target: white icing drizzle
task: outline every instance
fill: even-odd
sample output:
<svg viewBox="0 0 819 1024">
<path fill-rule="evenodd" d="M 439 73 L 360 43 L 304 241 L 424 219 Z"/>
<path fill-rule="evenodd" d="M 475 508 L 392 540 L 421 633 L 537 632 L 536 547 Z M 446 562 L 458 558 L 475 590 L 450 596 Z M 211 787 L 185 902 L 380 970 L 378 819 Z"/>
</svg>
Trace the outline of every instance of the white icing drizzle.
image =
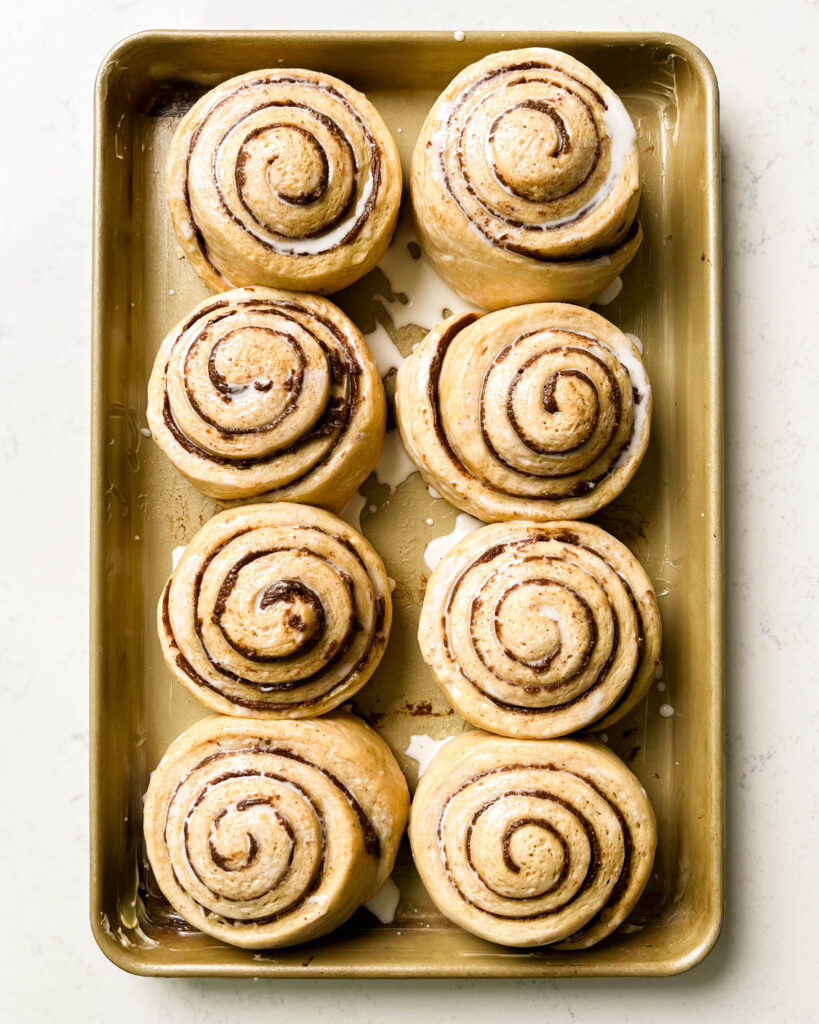
<svg viewBox="0 0 819 1024">
<path fill-rule="evenodd" d="M 397 908 L 400 901 L 400 889 L 391 876 L 385 882 L 381 888 L 367 901 L 362 905 L 368 910 L 383 924 L 388 924 L 394 921 Z"/>
<path fill-rule="evenodd" d="M 420 250 L 410 210 L 407 205 L 402 211 L 393 240 L 379 264 L 379 268 L 390 283 L 394 293 L 407 297 L 409 301 L 390 300 L 380 294 L 377 298 L 389 315 L 396 330 L 413 324 L 428 331 L 443 320 L 445 310 L 455 313 L 475 311 L 476 307 L 459 298 L 437 274 L 423 253 L 416 259 L 410 251 L 410 244 L 417 245 Z M 364 336 L 382 378 L 402 365 L 404 358 L 382 323 L 376 320 L 372 331 Z"/>
<path fill-rule="evenodd" d="M 399 369 L 404 360 L 404 358 L 392 340 L 388 332 L 380 322 L 376 321 L 376 326 L 374 331 L 366 336 L 366 343 L 378 369 L 379 374 L 382 378 L 388 374 L 391 369 Z"/>
<path fill-rule="evenodd" d="M 612 465 L 609 472 L 613 472 L 633 457 L 634 453 L 640 446 L 648 415 L 648 400 L 651 393 L 651 386 L 643 363 L 630 347 L 623 345 L 618 348 L 616 355 L 629 374 L 632 386 L 636 393 L 637 400 L 633 405 L 633 424 L 630 438 L 628 442 Z"/>
<path fill-rule="evenodd" d="M 427 734 L 415 734 L 410 736 L 410 742 L 404 754 L 418 763 L 418 780 L 425 773 L 431 761 L 440 749 L 455 737 L 451 736 L 437 740 Z"/>
<path fill-rule="evenodd" d="M 565 632 L 564 623 L 562 618 L 558 612 L 545 603 L 541 603 L 538 608 L 537 611 L 540 616 L 550 619 L 556 623 L 561 642 L 564 638 Z"/>
<path fill-rule="evenodd" d="M 416 467 L 405 451 L 397 428 L 386 432 L 384 444 L 381 457 L 375 469 L 375 474 L 379 483 L 387 485 L 390 489 L 390 493 L 394 493 L 400 484 L 416 471 Z"/>
<path fill-rule="evenodd" d="M 424 555 L 425 562 L 429 569 L 433 570 L 448 551 L 464 537 L 485 524 L 481 521 L 466 513 L 458 513 L 455 524 L 451 533 L 437 537 L 427 544 Z"/>
<path fill-rule="evenodd" d="M 641 355 L 643 355 L 644 349 L 643 343 L 639 337 L 635 334 L 631 333 L 627 333 L 626 335 L 633 343 Z"/>
<path fill-rule="evenodd" d="M 185 550 L 186 545 L 180 545 L 173 548 L 171 555 L 172 567 L 173 572 L 176 568 Z"/>
<path fill-rule="evenodd" d="M 666 718 L 674 717 L 675 711 L 674 707 L 669 704 L 665 703 L 659 706 L 658 711 L 661 717 Z"/>
<path fill-rule="evenodd" d="M 623 286 L 622 278 L 619 276 L 593 300 L 593 304 L 599 306 L 604 306 L 609 304 L 614 301 L 621 291 Z"/>
<path fill-rule="evenodd" d="M 444 310 L 460 313 L 477 311 L 478 307 L 466 302 L 448 287 L 435 271 L 424 255 L 414 258 L 410 250 L 410 244 L 418 245 L 417 237 L 409 207 L 405 206 L 402 210 L 394 238 L 378 266 L 389 281 L 394 292 L 406 295 L 410 299 L 405 304 L 397 300 L 389 301 L 378 295 L 397 329 L 411 324 L 430 330 L 444 319 Z M 379 324 L 375 334 L 386 333 L 383 327 Z"/>
<path fill-rule="evenodd" d="M 355 493 L 340 514 L 341 518 L 354 528 L 360 532 L 361 528 L 360 519 L 361 513 L 367 503 L 367 499 L 359 493 Z"/>
</svg>

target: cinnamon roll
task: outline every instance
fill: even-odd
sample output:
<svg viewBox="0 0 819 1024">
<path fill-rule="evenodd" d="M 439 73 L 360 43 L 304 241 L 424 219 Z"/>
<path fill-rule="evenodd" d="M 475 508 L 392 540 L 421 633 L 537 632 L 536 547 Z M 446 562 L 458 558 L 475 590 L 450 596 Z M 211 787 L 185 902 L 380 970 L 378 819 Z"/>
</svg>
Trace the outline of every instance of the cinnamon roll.
<svg viewBox="0 0 819 1024">
<path fill-rule="evenodd" d="M 471 730 L 448 743 L 436 755 L 419 784 L 411 807 L 409 832 L 414 860 L 429 894 L 444 915 L 463 928 L 493 942 L 516 946 L 556 944 L 563 949 L 588 948 L 613 932 L 631 912 L 649 878 L 656 845 L 655 817 L 643 787 L 620 760 L 600 743 L 586 740 L 514 740 Z"/>
<path fill-rule="evenodd" d="M 186 547 L 163 592 L 158 609 L 158 631 L 166 663 L 176 678 L 209 708 L 226 714 L 263 718 L 300 718 L 321 715 L 347 700 L 363 686 L 380 662 L 390 631 L 392 612 L 389 582 L 381 559 L 362 535 L 334 515 L 312 507 L 290 503 L 244 505 L 216 515 L 202 527 Z"/>
<path fill-rule="evenodd" d="M 494 309 L 527 302 L 559 300 L 587 303 L 609 287 L 634 256 L 643 236 L 636 215 L 640 193 L 637 133 L 620 98 L 587 67 L 564 53 L 542 47 L 495 53 L 463 70 L 437 99 L 424 124 L 414 151 L 411 173 L 411 196 L 422 247 L 440 274 L 461 297 L 483 308 Z"/>
<path fill-rule="evenodd" d="M 148 388 L 148 421 L 154 440 L 186 477 L 210 496 L 226 500 L 270 492 L 273 498 L 309 502 L 340 511 L 374 468 L 383 444 L 386 413 L 384 390 L 377 368 L 359 331 L 337 307 L 322 297 L 248 286 L 207 299 L 167 334 L 157 355 Z"/>
<path fill-rule="evenodd" d="M 419 623 L 420 650 L 445 695 L 462 716 L 481 729 L 508 736 L 541 739 L 564 735 L 588 727 L 601 728 L 622 717 L 647 693 L 660 659 L 661 629 L 654 592 L 646 573 L 628 549 L 605 531 L 586 522 L 545 523 L 511 522 L 485 526 L 471 533 L 441 559 L 427 585 Z"/>
<path fill-rule="evenodd" d="M 275 69 L 251 72 L 221 84 L 199 100 L 181 121 L 172 141 L 167 170 L 167 188 L 170 210 L 179 244 L 199 276 L 215 291 L 252 283 L 325 294 L 347 286 L 372 269 L 387 248 L 397 219 L 402 187 L 398 150 L 383 120 L 365 96 L 330 75 L 303 69 Z"/>
<path fill-rule="evenodd" d="M 479 319 L 473 314 L 455 315 L 434 329 L 402 365 L 397 377 L 396 410 L 403 443 L 425 480 L 453 504 L 483 520 L 585 518 L 619 496 L 635 472 L 648 446 L 652 403 L 651 388 L 639 351 L 630 339 L 604 318 L 584 308 L 562 304 L 534 304 L 491 313 Z"/>
<path fill-rule="evenodd" d="M 172 744 L 151 777 L 144 808 L 144 830 L 149 860 L 160 888 L 174 909 L 191 925 L 214 937 L 240 947 L 259 948 L 290 945 L 326 934 L 344 921 L 388 879 L 405 824 L 409 800 L 406 783 L 388 747 L 371 729 L 352 716 L 340 714 L 314 721 L 262 722 L 215 716 L 196 723 Z"/>
</svg>

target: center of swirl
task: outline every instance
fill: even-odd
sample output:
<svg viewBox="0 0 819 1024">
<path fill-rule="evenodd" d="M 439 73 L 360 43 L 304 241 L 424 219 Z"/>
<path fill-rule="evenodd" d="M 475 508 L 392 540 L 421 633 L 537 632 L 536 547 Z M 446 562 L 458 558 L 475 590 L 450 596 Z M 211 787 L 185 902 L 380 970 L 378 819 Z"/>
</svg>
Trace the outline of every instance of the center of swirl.
<svg viewBox="0 0 819 1024">
<path fill-rule="evenodd" d="M 271 757 L 263 766 L 247 749 L 241 754 L 224 753 L 206 759 L 182 781 L 169 810 L 168 834 L 171 854 L 180 883 L 203 907 L 236 923 L 264 919 L 302 901 L 321 866 L 322 830 L 308 789 L 295 778 L 287 778 L 286 767 Z"/>
<path fill-rule="evenodd" d="M 292 833 L 284 835 L 282 826 L 285 824 L 273 808 L 273 802 L 269 797 L 258 796 L 240 800 L 219 812 L 211 827 L 209 838 L 209 849 L 212 861 L 223 871 L 232 872 L 245 870 L 253 864 L 259 852 L 259 838 L 254 830 L 258 828 L 260 820 L 264 827 L 265 837 L 272 859 L 281 863 L 279 874 L 292 852 Z"/>
<path fill-rule="evenodd" d="M 542 383 L 542 373 L 549 368 L 546 360 L 535 358 L 519 370 L 511 384 L 507 404 L 510 422 L 517 435 L 529 449 L 544 455 L 568 454 L 581 448 L 591 437 L 598 425 L 600 412 L 600 402 L 593 380 L 583 371 L 567 367 L 552 371 Z"/>
<path fill-rule="evenodd" d="M 301 206 L 315 202 L 325 195 L 330 175 L 328 160 L 324 148 L 315 136 L 299 125 L 280 125 L 268 129 L 264 134 L 267 179 L 276 196 L 286 202 Z"/>
<path fill-rule="evenodd" d="M 322 604 L 315 592 L 299 580 L 291 579 L 281 579 L 268 586 L 257 595 L 257 606 L 264 619 L 264 630 L 267 641 L 267 654 L 284 657 L 297 653 L 314 640 L 324 627 L 325 616 Z"/>
<path fill-rule="evenodd" d="M 325 194 L 329 180 L 329 164 L 326 152 L 317 138 L 308 129 L 296 124 L 275 124 L 258 130 L 246 140 L 237 165 L 242 169 L 246 182 L 251 183 L 263 167 L 270 191 L 282 201 L 295 205 L 305 205 L 318 201 Z"/>
<path fill-rule="evenodd" d="M 517 661 L 538 667 L 546 667 L 561 648 L 561 624 L 559 614 L 554 610 L 559 598 L 556 587 L 546 582 L 539 582 L 519 583 L 506 592 L 498 603 L 495 614 L 495 627 L 496 633 L 508 656 Z"/>
<path fill-rule="evenodd" d="M 533 817 L 517 819 L 508 825 L 503 838 L 504 859 L 509 870 L 528 879 L 537 878 L 540 891 L 547 892 L 553 889 L 562 881 L 568 867 L 566 843 L 555 829 L 545 820 Z"/>
<path fill-rule="evenodd" d="M 470 880 L 461 875 L 459 880 L 478 895 L 474 880 L 484 888 L 477 902 L 486 910 L 503 912 L 509 909 L 506 900 L 512 900 L 519 904 L 511 913 L 530 914 L 553 908 L 580 888 L 589 863 L 589 837 L 585 832 L 583 819 L 559 796 L 553 796 L 549 791 L 527 788 L 498 792 L 473 813 L 466 841 L 466 857 L 476 875 Z M 489 784 L 483 788 L 492 789 L 495 785 Z"/>
<path fill-rule="evenodd" d="M 268 394 L 276 400 L 277 409 L 287 404 L 301 382 L 304 360 L 289 338 L 277 331 L 262 327 L 246 326 L 230 332 L 217 342 L 211 350 L 208 362 L 208 373 L 212 384 L 226 401 L 249 390 L 257 394 Z"/>
<path fill-rule="evenodd" d="M 562 119 L 546 105 L 536 100 L 522 103 L 499 115 L 490 129 L 489 141 L 495 173 L 501 182 L 518 196 L 537 202 L 549 199 L 552 189 L 556 158 L 571 146 Z"/>
</svg>

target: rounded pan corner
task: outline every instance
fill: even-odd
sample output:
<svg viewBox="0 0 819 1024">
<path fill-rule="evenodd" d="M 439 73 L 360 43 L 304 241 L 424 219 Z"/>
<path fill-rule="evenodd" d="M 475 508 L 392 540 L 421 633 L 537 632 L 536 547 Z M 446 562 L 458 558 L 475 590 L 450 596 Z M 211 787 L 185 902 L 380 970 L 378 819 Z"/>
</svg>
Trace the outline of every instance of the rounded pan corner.
<svg viewBox="0 0 819 1024">
<path fill-rule="evenodd" d="M 155 973 L 132 951 L 119 944 L 103 923 L 103 915 L 92 907 L 89 918 L 89 924 L 96 945 L 108 961 L 126 973 L 137 976 L 148 976 Z"/>
<path fill-rule="evenodd" d="M 126 67 L 130 61 L 142 51 L 156 44 L 167 41 L 169 36 L 183 36 L 187 34 L 184 30 L 171 31 L 167 30 L 150 29 L 129 34 L 118 41 L 104 55 L 98 67 L 95 79 L 95 96 L 99 99 L 104 97 L 104 90 L 107 79 L 118 67 Z"/>
<path fill-rule="evenodd" d="M 157 38 L 164 34 L 156 30 L 146 30 L 125 36 L 113 45 L 104 55 L 98 67 L 95 79 L 95 90 L 98 94 L 106 75 L 118 65 L 126 61 L 134 50 L 145 43 Z"/>
<path fill-rule="evenodd" d="M 663 42 L 672 47 L 698 71 L 706 87 L 707 91 L 713 95 L 716 100 L 719 96 L 719 84 L 715 69 L 710 59 L 699 46 L 684 36 L 674 33 L 662 33 Z"/>
<path fill-rule="evenodd" d="M 722 932 L 724 920 L 724 915 L 721 911 L 705 923 L 704 928 L 692 934 L 690 946 L 679 954 L 661 963 L 656 973 L 666 976 L 677 976 L 687 973 L 702 963 L 714 949 Z"/>
</svg>

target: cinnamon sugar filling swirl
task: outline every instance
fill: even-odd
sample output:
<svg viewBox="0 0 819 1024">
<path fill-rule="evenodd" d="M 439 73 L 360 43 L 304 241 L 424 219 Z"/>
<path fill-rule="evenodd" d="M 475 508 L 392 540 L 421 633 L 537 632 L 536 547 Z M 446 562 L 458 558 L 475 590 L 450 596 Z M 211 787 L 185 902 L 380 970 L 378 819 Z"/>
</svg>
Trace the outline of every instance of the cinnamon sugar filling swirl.
<svg viewBox="0 0 819 1024">
<path fill-rule="evenodd" d="M 167 195 L 178 242 L 196 271 L 214 291 L 253 283 L 323 293 L 341 289 L 371 270 L 388 246 L 398 215 L 402 184 L 397 147 L 379 114 L 366 97 L 333 76 L 303 69 L 274 69 L 254 72 L 229 80 L 203 96 L 182 120 L 173 138 L 167 170 Z"/>
<path fill-rule="evenodd" d="M 410 836 L 414 860 L 427 890 L 442 913 L 456 924 L 490 941 L 513 946 L 556 944 L 563 949 L 588 948 L 615 931 L 632 910 L 649 877 L 656 845 L 656 821 L 643 787 L 620 760 L 601 744 L 591 741 L 554 740 L 525 741 L 496 737 L 479 731 L 464 733 L 439 750 L 420 782 L 410 810 Z"/>
<path fill-rule="evenodd" d="M 209 496 L 225 499 L 269 493 L 274 498 L 309 502 L 340 510 L 375 466 L 383 443 L 386 401 L 377 368 L 359 331 L 337 307 L 321 297 L 257 287 L 237 289 L 206 300 L 168 333 L 157 355 L 149 385 L 148 420 L 153 438 L 181 472 Z"/>
<path fill-rule="evenodd" d="M 632 478 L 648 446 L 652 401 L 650 385 L 640 354 L 632 341 L 603 317 L 580 307 L 561 304 L 533 304 L 492 313 L 477 319 L 474 314 L 456 315 L 434 329 L 402 365 L 397 380 L 396 411 L 405 448 L 428 483 L 458 507 L 488 522 L 518 517 L 542 520 L 587 517 L 615 498 Z"/>
<path fill-rule="evenodd" d="M 198 722 L 171 745 L 151 778 L 145 803 L 144 828 L 149 860 L 161 890 L 179 915 L 203 932 L 239 947 L 260 948 L 290 945 L 326 934 L 347 919 L 389 876 L 408 813 L 407 785 L 386 744 L 362 722 L 346 714 L 313 721 L 263 722 L 214 717 Z"/>
<path fill-rule="evenodd" d="M 412 200 L 422 246 L 443 277 L 460 296 L 483 308 L 494 309 L 526 302 L 561 300 L 589 303 L 612 282 L 634 256 L 642 236 L 635 217 L 639 200 L 639 160 L 635 129 L 620 99 L 589 68 L 565 54 L 542 47 L 495 53 L 463 70 L 440 96 L 426 119 L 414 151 L 411 175 Z"/>
<path fill-rule="evenodd" d="M 503 735 L 539 739 L 565 735 L 582 728 L 601 728 L 619 719 L 638 703 L 649 689 L 660 657 L 661 630 L 654 591 L 643 569 L 627 548 L 602 529 L 581 521 L 546 524 L 511 522 L 483 527 L 469 535 L 444 556 L 427 584 L 419 625 L 420 649 L 443 692 L 462 716 L 480 728 Z"/>
<path fill-rule="evenodd" d="M 244 506 L 214 516 L 190 541 L 163 592 L 158 609 L 158 631 L 166 662 L 175 677 L 209 708 L 232 715 L 263 718 L 300 718 L 321 715 L 347 700 L 365 684 L 382 658 L 390 631 L 392 611 L 389 583 L 380 558 L 363 536 L 335 516 L 316 508 L 289 503 Z"/>
</svg>

